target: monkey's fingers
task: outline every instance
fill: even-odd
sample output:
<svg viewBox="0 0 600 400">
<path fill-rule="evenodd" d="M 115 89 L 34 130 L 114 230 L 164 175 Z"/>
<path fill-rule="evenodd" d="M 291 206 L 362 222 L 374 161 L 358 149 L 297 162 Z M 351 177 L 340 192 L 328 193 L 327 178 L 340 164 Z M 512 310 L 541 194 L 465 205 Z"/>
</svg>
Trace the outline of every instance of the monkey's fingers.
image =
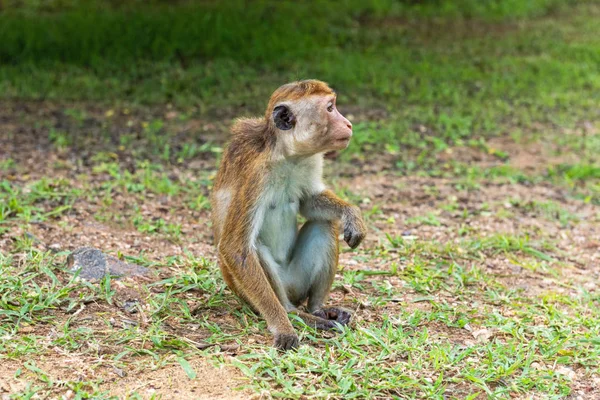
<svg viewBox="0 0 600 400">
<path fill-rule="evenodd" d="M 344 233 L 344 241 L 350 245 L 350 242 L 352 238 L 352 232 L 349 230 L 345 230 Z"/>
<path fill-rule="evenodd" d="M 275 334 L 274 339 L 274 347 L 283 351 L 295 349 L 299 346 L 299 339 L 296 333 L 286 333 L 284 334 Z"/>
<path fill-rule="evenodd" d="M 333 321 L 341 325 L 347 325 L 350 321 L 353 314 L 349 311 L 339 307 L 330 307 L 315 311 L 313 314 L 319 316 L 328 320 Z"/>
<path fill-rule="evenodd" d="M 346 325 L 350 322 L 352 315 L 352 313 L 342 308 L 334 307 L 332 307 L 327 309 L 327 314 L 328 312 L 329 319 L 331 319 L 342 325 Z"/>
<path fill-rule="evenodd" d="M 334 321 L 326 318 L 322 316 L 323 314 L 318 314 L 317 315 L 318 311 L 314 313 L 310 314 L 299 310 L 295 310 L 294 314 L 298 315 L 306 324 L 316 329 L 321 330 L 330 330 L 338 328 L 338 324 Z"/>
</svg>

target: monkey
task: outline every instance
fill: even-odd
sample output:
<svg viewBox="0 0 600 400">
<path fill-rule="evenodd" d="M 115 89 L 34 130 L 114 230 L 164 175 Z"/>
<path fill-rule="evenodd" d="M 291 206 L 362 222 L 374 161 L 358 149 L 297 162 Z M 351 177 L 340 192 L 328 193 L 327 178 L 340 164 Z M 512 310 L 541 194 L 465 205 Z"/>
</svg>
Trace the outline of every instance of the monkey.
<svg viewBox="0 0 600 400">
<path fill-rule="evenodd" d="M 347 148 L 352 135 L 352 124 L 336 109 L 336 94 L 326 83 L 316 80 L 304 80 L 286 84 L 273 91 L 263 117 L 238 119 L 231 128 L 232 136 L 222 155 L 221 162 L 214 180 L 211 196 L 211 218 L 219 265 L 224 281 L 233 292 L 262 316 L 274 337 L 274 347 L 283 350 L 295 349 L 299 344 L 299 340 L 287 313 L 296 315 L 315 329 L 331 330 L 350 323 L 351 313 L 343 308 L 322 306 L 329 295 L 338 264 L 340 228 L 347 244 L 354 250 L 366 236 L 366 226 L 359 208 L 341 199 L 325 186 L 322 180 L 324 154 Z M 299 229 L 297 215 L 304 216 L 306 221 Z M 306 302 L 306 312 L 300 308 Z"/>
</svg>

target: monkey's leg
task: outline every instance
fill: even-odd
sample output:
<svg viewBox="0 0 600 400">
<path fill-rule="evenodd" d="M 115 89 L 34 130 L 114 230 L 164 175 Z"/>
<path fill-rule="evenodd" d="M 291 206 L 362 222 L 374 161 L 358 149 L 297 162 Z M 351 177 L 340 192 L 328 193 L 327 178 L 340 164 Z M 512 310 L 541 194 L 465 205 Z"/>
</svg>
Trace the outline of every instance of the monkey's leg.
<svg viewBox="0 0 600 400">
<path fill-rule="evenodd" d="M 308 311 L 313 315 L 329 321 L 345 325 L 350 321 L 351 315 L 349 311 L 336 307 L 322 308 L 329 294 L 335 275 L 338 262 L 338 223 L 333 221 L 307 221 L 300 231 L 296 243 L 289 270 L 293 276 L 306 276 L 308 285 L 305 289 L 303 298 L 295 299 L 300 303 L 308 296 Z M 328 327 L 336 327 L 336 324 L 327 324 Z"/>
<path fill-rule="evenodd" d="M 332 329 L 338 326 L 331 321 L 324 318 L 301 311 L 290 300 L 291 297 L 298 304 L 306 298 L 306 294 L 310 286 L 309 281 L 310 277 L 306 275 L 301 271 L 295 270 L 301 274 L 290 273 L 290 266 L 283 266 L 276 262 L 268 247 L 259 243 L 257 249 L 261 263 L 265 271 L 273 289 L 286 311 L 299 316 L 306 324 L 318 329 Z M 300 297 L 301 301 L 297 301 Z"/>
<path fill-rule="evenodd" d="M 296 348 L 300 342 L 292 326 L 285 309 L 280 302 L 272 287 L 270 282 L 261 265 L 258 257 L 255 253 L 249 252 L 246 258 L 241 260 L 242 265 L 239 265 L 239 260 L 235 253 L 224 251 L 219 245 L 220 258 L 233 284 L 231 288 L 237 295 L 246 301 L 265 318 L 269 329 L 274 335 L 275 347 L 285 350 Z"/>
<path fill-rule="evenodd" d="M 286 292 L 284 283 L 282 281 L 281 276 L 283 269 L 273 257 L 268 247 L 262 244 L 257 244 L 257 251 L 262 265 L 265 271 L 273 289 L 286 311 L 290 312 L 296 309 L 296 308 L 290 301 Z"/>
</svg>

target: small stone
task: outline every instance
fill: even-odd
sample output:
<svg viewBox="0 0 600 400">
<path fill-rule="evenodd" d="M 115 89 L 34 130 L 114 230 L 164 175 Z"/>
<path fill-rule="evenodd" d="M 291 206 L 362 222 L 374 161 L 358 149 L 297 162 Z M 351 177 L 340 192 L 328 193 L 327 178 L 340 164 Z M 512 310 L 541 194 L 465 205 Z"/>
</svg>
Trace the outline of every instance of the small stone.
<svg viewBox="0 0 600 400">
<path fill-rule="evenodd" d="M 131 314 L 137 313 L 138 309 L 137 310 L 137 306 L 139 303 L 137 299 L 129 299 L 131 300 L 126 300 L 123 304 L 122 308 L 127 312 Z"/>
<path fill-rule="evenodd" d="M 32 326 L 25 324 L 24 324 L 19 328 L 18 332 L 21 333 L 26 333 L 24 334 L 30 333 L 35 331 L 35 328 Z"/>
<path fill-rule="evenodd" d="M 47 248 L 53 252 L 58 252 L 62 250 L 61 247 L 62 246 L 58 243 L 54 243 L 50 245 Z"/>
<path fill-rule="evenodd" d="M 577 376 L 576 372 L 572 370 L 572 369 L 565 366 L 560 366 L 556 368 L 555 372 L 564 376 L 565 376 L 571 380 L 575 380 Z"/>
<path fill-rule="evenodd" d="M 535 370 L 543 370 L 544 368 L 540 363 L 536 362 L 532 362 L 530 365 L 531 368 Z"/>
<path fill-rule="evenodd" d="M 219 346 L 221 351 L 226 352 L 236 352 L 241 347 L 237 344 L 233 344 L 229 345 L 221 345 Z"/>
<path fill-rule="evenodd" d="M 407 236 L 412 236 L 412 234 L 411 230 L 406 230 L 402 232 L 401 235 L 406 237 Z"/>
<path fill-rule="evenodd" d="M 123 262 L 112 256 L 107 256 L 107 262 L 108 270 L 111 275 L 120 277 L 121 276 L 144 276 L 149 275 L 150 271 L 146 268 L 133 263 Z"/>
<path fill-rule="evenodd" d="M 113 366 L 113 370 L 116 375 L 122 378 L 126 376 L 127 374 L 121 369 Z"/>
<path fill-rule="evenodd" d="M 583 286 L 587 291 L 594 291 L 597 287 L 596 283 L 592 281 L 588 281 L 590 282 L 586 282 Z"/>
<path fill-rule="evenodd" d="M 104 276 L 109 275 L 118 277 L 129 276 L 145 276 L 150 274 L 147 268 L 134 264 L 121 261 L 114 257 L 105 255 L 102 251 L 89 247 L 83 247 L 77 249 L 70 254 L 67 259 L 67 266 L 71 272 L 76 273 L 79 271 L 79 277 L 86 280 L 101 280 Z"/>
<path fill-rule="evenodd" d="M 99 280 L 103 278 L 108 271 L 106 263 L 106 257 L 100 250 L 89 247 L 83 247 L 77 249 L 70 254 L 67 259 L 67 266 L 71 272 L 76 273 L 79 271 L 79 277 L 88 280 Z"/>
<path fill-rule="evenodd" d="M 493 331 L 486 329 L 480 329 L 472 332 L 472 336 L 479 342 L 487 342 L 493 335 Z"/>
</svg>

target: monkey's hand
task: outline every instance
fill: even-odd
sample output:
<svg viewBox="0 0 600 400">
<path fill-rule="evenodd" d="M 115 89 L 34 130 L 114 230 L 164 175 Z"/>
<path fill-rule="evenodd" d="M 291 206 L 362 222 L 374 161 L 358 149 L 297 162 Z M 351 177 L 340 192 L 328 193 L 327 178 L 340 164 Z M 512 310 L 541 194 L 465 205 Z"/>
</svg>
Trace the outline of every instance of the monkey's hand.
<svg viewBox="0 0 600 400">
<path fill-rule="evenodd" d="M 341 325 L 347 325 L 350 321 L 352 315 L 350 311 L 344 309 L 339 307 L 330 307 L 326 308 L 323 308 L 313 312 L 313 315 L 317 316 L 326 320 L 334 322 Z"/>
<path fill-rule="evenodd" d="M 362 217 L 360 210 L 357 206 L 349 206 L 344 210 L 342 218 L 342 226 L 345 242 L 353 249 L 357 247 L 363 240 L 366 234 L 366 225 Z"/>
</svg>

